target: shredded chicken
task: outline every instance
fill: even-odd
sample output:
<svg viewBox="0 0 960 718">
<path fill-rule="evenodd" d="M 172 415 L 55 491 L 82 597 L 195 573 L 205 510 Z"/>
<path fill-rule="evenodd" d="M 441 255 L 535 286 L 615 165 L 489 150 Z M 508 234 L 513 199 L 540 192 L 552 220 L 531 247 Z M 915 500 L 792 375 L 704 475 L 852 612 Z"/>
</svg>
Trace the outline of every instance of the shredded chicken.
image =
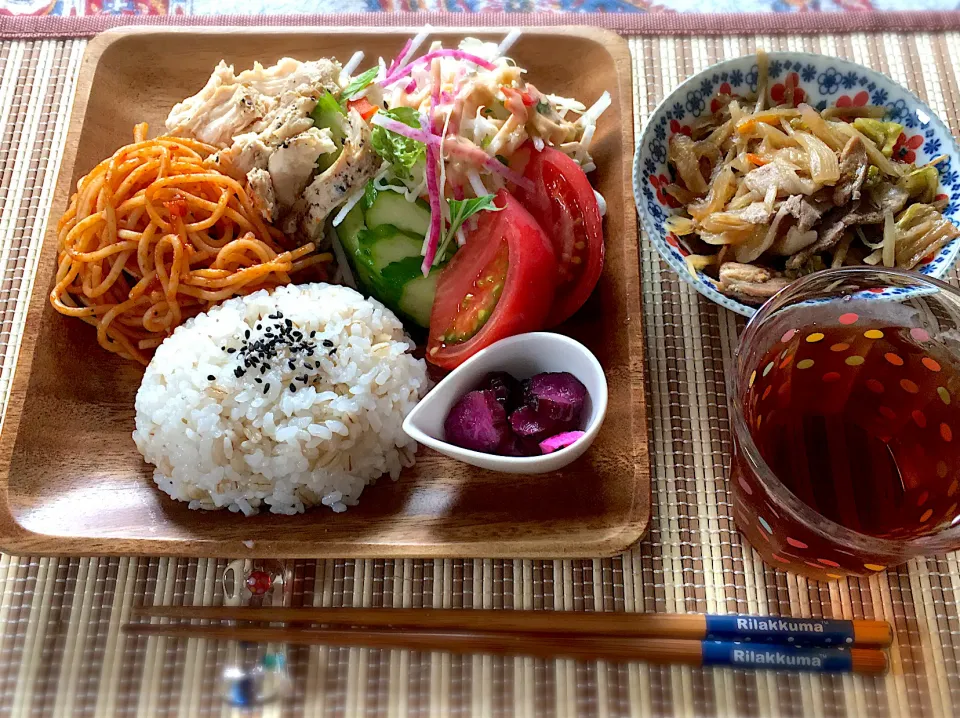
<svg viewBox="0 0 960 718">
<path fill-rule="evenodd" d="M 284 209 L 292 208 L 296 201 L 303 192 L 311 178 L 316 167 L 317 159 L 323 154 L 335 152 L 337 148 L 328 129 L 319 130 L 313 126 L 283 143 L 269 158 L 267 166 L 271 177 L 279 206 Z"/>
<path fill-rule="evenodd" d="M 691 123 L 689 133 L 672 133 L 666 154 L 676 180 L 662 189 L 683 204 L 684 213 L 670 217 L 668 227 L 686 246 L 690 270 L 717 278 L 719 289 L 748 303 L 759 303 L 795 277 L 830 266 L 865 263 L 912 268 L 958 236 L 960 231 L 941 214 L 946 204 L 939 194 L 939 176 L 935 162 L 919 167 L 898 161 L 893 151 L 904 127 L 886 119 L 884 108 L 830 109 L 820 112 L 798 100 L 801 93 L 786 92 L 779 106 L 769 107 L 767 55 L 758 53 L 758 92 L 755 97 L 723 96 L 714 112 Z"/>
<path fill-rule="evenodd" d="M 266 221 L 271 222 L 275 219 L 276 209 L 276 204 L 273 184 L 268 172 L 259 168 L 254 168 L 249 171 L 246 177 L 248 184 L 248 193 L 255 208 Z"/>
<path fill-rule="evenodd" d="M 221 61 L 201 91 L 174 106 L 166 121 L 167 132 L 177 136 L 192 137 L 211 144 L 225 146 L 236 136 L 248 130 L 256 122 L 267 116 L 279 104 L 278 97 L 289 92 L 318 95 L 324 89 L 338 91 L 339 64 L 325 59 L 304 63 L 284 57 L 274 66 L 265 69 L 260 63 L 255 63 L 253 68 L 236 75 L 233 66 Z"/>
<path fill-rule="evenodd" d="M 308 240 L 317 236 L 323 231 L 323 224 L 328 214 L 350 194 L 361 189 L 375 175 L 380 163 L 370 144 L 370 128 L 356 110 L 350 110 L 343 150 L 333 165 L 313 179 L 295 204 L 283 227 L 285 232 L 292 234 L 299 230 Z"/>
<path fill-rule="evenodd" d="M 205 160 L 204 164 L 225 173 L 238 180 L 242 180 L 250 170 L 257 168 L 261 169 L 266 168 L 269 157 L 273 150 L 262 142 L 256 133 L 251 132 L 237 135 L 230 146 L 210 156 Z"/>
<path fill-rule="evenodd" d="M 337 151 L 329 129 L 316 129 L 311 114 L 325 91 L 339 92 L 340 64 L 326 59 L 308 62 L 283 57 L 276 65 L 266 68 L 256 62 L 252 69 L 235 74 L 234 68 L 221 61 L 205 86 L 200 92 L 175 106 L 167 118 L 166 127 L 171 134 L 196 138 L 223 148 L 206 160 L 206 164 L 247 183 L 247 189 L 261 214 L 270 221 L 275 221 L 288 214 L 311 179 L 320 155 Z"/>
</svg>

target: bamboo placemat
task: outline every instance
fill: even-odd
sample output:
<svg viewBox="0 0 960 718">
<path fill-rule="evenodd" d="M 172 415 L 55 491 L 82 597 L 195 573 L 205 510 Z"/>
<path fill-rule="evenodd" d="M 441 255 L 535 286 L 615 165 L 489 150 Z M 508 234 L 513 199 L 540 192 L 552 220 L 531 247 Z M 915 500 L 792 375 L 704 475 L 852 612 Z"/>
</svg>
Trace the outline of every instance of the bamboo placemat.
<svg viewBox="0 0 960 718">
<path fill-rule="evenodd" d="M 294 696 L 265 714 L 424 716 L 466 715 L 651 716 L 950 716 L 960 704 L 960 611 L 960 565 L 956 554 L 921 560 L 868 579 L 819 584 L 763 565 L 734 529 L 725 477 L 730 448 L 724 380 L 741 323 L 679 283 L 644 240 L 641 255 L 649 369 L 653 510 L 650 534 L 634 549 L 615 559 L 573 561 L 417 560 L 299 561 L 291 563 L 294 605 L 428 606 L 576 610 L 735 612 L 807 616 L 885 618 L 896 626 L 891 673 L 880 679 L 535 660 L 320 648 L 290 650 L 287 655 L 294 678 Z M 219 578 L 227 561 L 153 558 L 0 558 L 0 715 L 228 715 L 214 687 L 226 659 L 224 647 L 205 642 L 122 636 L 118 630 L 133 605 L 156 603 L 214 604 L 222 600 Z M 5 40 L 0 49 L 0 395 L 7 398 L 72 95 L 85 39 Z M 635 123 L 638 131 L 659 99 L 686 76 L 718 60 L 753 52 L 755 48 L 805 50 L 846 57 L 879 70 L 916 91 L 957 133 L 960 125 L 960 34 L 877 33 L 811 37 L 632 37 L 630 43 L 635 75 Z"/>
</svg>

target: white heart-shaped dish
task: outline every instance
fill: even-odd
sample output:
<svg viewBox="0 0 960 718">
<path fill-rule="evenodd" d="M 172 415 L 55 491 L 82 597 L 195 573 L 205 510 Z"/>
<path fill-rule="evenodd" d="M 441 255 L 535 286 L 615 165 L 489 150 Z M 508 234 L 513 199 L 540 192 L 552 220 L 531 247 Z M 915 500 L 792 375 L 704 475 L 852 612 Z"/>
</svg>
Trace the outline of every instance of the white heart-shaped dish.
<svg viewBox="0 0 960 718">
<path fill-rule="evenodd" d="M 451 372 L 413 408 L 403 423 L 403 430 L 414 440 L 445 455 L 475 466 L 504 473 L 537 474 L 558 470 L 577 459 L 591 446 L 599 431 L 607 409 L 608 393 L 604 370 L 592 353 L 580 343 L 564 335 L 547 332 L 533 332 L 506 338 L 482 350 Z M 444 422 L 451 408 L 464 394 L 474 389 L 489 371 L 506 371 L 521 381 L 541 372 L 570 372 L 587 387 L 588 396 L 584 406 L 582 426 L 585 435 L 570 446 L 542 456 L 516 457 L 488 454 L 461 448 L 444 441 Z"/>
</svg>

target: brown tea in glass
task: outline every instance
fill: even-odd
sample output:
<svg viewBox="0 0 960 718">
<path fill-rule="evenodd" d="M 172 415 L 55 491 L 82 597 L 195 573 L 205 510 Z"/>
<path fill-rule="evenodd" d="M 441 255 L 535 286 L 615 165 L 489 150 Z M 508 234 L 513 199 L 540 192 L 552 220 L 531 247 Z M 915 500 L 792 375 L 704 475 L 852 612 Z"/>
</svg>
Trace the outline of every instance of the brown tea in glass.
<svg viewBox="0 0 960 718">
<path fill-rule="evenodd" d="M 747 327 L 737 353 L 737 373 L 731 393 L 735 441 L 732 476 L 736 525 L 768 563 L 820 579 L 869 574 L 917 556 L 960 546 L 960 410 L 960 293 L 947 285 L 915 273 L 867 268 L 842 268 L 801 278 L 760 310 Z"/>
</svg>

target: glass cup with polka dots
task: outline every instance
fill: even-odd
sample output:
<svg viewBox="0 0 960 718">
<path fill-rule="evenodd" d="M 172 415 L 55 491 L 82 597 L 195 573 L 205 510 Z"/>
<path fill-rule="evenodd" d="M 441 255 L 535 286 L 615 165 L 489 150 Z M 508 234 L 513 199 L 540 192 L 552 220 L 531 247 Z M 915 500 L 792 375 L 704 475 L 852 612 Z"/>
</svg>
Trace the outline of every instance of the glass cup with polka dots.
<svg viewBox="0 0 960 718">
<path fill-rule="evenodd" d="M 960 290 L 912 271 L 847 266 L 801 277 L 763 306 L 746 326 L 736 354 L 736 371 L 728 377 L 734 444 L 731 478 L 735 521 L 740 531 L 769 564 L 822 580 L 871 574 L 915 557 L 960 548 Z"/>
</svg>

